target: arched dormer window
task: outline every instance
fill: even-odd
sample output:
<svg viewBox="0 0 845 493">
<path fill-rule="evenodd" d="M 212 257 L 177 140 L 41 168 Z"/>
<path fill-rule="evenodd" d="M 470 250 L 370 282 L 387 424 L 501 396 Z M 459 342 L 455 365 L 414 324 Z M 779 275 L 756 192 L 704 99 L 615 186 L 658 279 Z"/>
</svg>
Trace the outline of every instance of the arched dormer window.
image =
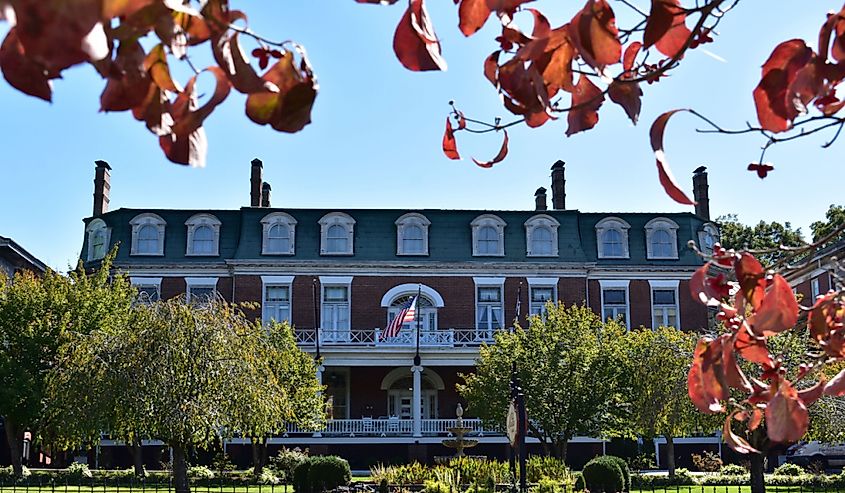
<svg viewBox="0 0 845 493">
<path fill-rule="evenodd" d="M 720 236 L 718 228 L 714 223 L 705 223 L 702 228 L 698 233 L 699 245 L 699 249 L 706 254 L 712 254 L 714 245 L 720 241 Z"/>
<path fill-rule="evenodd" d="M 352 255 L 354 251 L 353 241 L 355 220 L 347 214 L 339 212 L 332 212 L 322 217 L 319 221 L 321 228 L 321 255 Z"/>
<path fill-rule="evenodd" d="M 187 242 L 186 255 L 199 256 L 215 256 L 219 255 L 219 239 L 221 222 L 214 215 L 204 213 L 194 215 L 185 222 L 187 229 Z"/>
<path fill-rule="evenodd" d="M 554 257 L 558 256 L 558 234 L 559 222 L 550 216 L 544 214 L 540 214 L 532 217 L 525 222 L 526 236 L 526 255 L 532 257 Z"/>
<path fill-rule="evenodd" d="M 614 217 L 609 217 L 603 219 L 596 224 L 598 258 L 629 258 L 628 233 L 630 225 L 622 219 Z"/>
<path fill-rule="evenodd" d="M 504 229 L 506 224 L 500 217 L 490 214 L 484 214 L 476 218 L 471 222 L 473 250 L 473 256 L 504 256 Z"/>
<path fill-rule="evenodd" d="M 108 250 L 110 238 L 110 229 L 102 219 L 97 218 L 91 221 L 86 228 L 88 240 L 88 250 L 87 261 L 103 259 Z"/>
<path fill-rule="evenodd" d="M 276 212 L 266 215 L 261 221 L 263 228 L 262 254 L 267 255 L 293 255 L 295 252 L 295 229 L 297 222 L 293 217 L 288 214 L 281 212 Z"/>
<path fill-rule="evenodd" d="M 166 224 L 165 220 L 156 214 L 150 213 L 144 213 L 136 216 L 129 222 L 132 227 L 132 237 L 130 254 L 134 256 L 162 256 L 164 253 L 164 246 L 165 230 Z"/>
<path fill-rule="evenodd" d="M 421 214 L 415 213 L 409 213 L 402 216 L 395 221 L 397 228 L 397 255 L 428 255 L 428 230 L 431 223 L 426 217 Z"/>
<path fill-rule="evenodd" d="M 646 235 L 647 259 L 678 259 L 677 235 L 678 225 L 670 219 L 661 217 L 653 219 L 646 224 L 645 229 Z"/>
</svg>

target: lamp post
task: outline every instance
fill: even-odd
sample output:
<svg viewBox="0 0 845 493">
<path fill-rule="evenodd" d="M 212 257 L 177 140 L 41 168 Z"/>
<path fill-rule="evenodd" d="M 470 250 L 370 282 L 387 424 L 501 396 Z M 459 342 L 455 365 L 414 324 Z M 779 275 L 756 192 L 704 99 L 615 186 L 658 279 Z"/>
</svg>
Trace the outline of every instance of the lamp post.
<svg viewBox="0 0 845 493">
<path fill-rule="evenodd" d="M 519 456 L 519 488 L 521 492 L 527 492 L 526 463 L 526 445 L 525 441 L 527 430 L 527 418 L 525 404 L 524 393 L 519 381 L 516 358 L 512 358 L 510 386 L 511 396 L 511 403 L 509 407 L 508 420 L 509 436 L 511 444 L 510 465 L 512 477 L 516 477 L 516 465 L 515 455 Z M 520 282 L 518 289 L 515 318 L 510 332 L 514 335 L 520 316 L 522 282 Z"/>
</svg>

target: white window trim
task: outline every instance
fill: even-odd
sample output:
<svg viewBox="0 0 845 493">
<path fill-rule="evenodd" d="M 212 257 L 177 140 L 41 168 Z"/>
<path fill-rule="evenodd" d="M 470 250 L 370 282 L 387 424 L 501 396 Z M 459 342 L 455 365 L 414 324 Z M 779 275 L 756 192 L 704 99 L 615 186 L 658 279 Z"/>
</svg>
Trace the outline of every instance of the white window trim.
<svg viewBox="0 0 845 493">
<path fill-rule="evenodd" d="M 484 331 L 488 328 L 483 328 L 478 326 L 478 306 L 479 302 L 478 297 L 478 293 L 479 287 L 497 287 L 500 289 L 501 297 L 500 303 L 502 316 L 502 328 L 504 329 L 508 327 L 508 323 L 505 318 L 505 292 L 504 287 L 505 281 L 505 277 L 473 277 L 474 285 L 474 303 L 473 318 L 474 316 L 473 327 L 478 331 Z"/>
<path fill-rule="evenodd" d="M 498 216 L 491 214 L 484 214 L 477 217 L 470 223 L 472 231 L 472 256 L 505 256 L 504 245 L 504 229 L 507 223 Z M 498 235 L 498 250 L 494 253 L 479 253 L 478 248 L 478 233 L 480 229 L 489 225 L 494 228 Z"/>
<path fill-rule="evenodd" d="M 645 225 L 646 239 L 647 259 L 678 259 L 678 247 L 677 232 L 679 228 L 678 224 L 670 219 L 663 217 L 659 217 L 651 220 Z M 671 243 L 671 251 L 670 256 L 658 256 L 654 254 L 652 240 L 654 233 L 659 230 L 664 230 L 669 234 Z"/>
<path fill-rule="evenodd" d="M 217 294 L 217 286 L 219 279 L 218 277 L 185 277 L 186 287 L 186 302 L 190 302 L 192 288 L 212 288 Z"/>
<path fill-rule="evenodd" d="M 699 248 L 703 253 L 712 254 L 712 249 L 707 247 L 706 240 L 708 236 L 713 238 L 713 242 L 714 244 L 720 241 L 719 232 L 718 227 L 713 223 L 708 222 L 702 226 L 702 230 L 698 231 L 698 240 Z"/>
<path fill-rule="evenodd" d="M 381 307 L 385 308 L 389 308 L 394 300 L 399 296 L 406 295 L 416 295 L 418 292 L 424 295 L 433 302 L 435 308 L 441 308 L 445 305 L 444 300 L 438 292 L 432 288 L 424 284 L 406 283 L 394 287 L 387 291 L 381 300 Z"/>
<path fill-rule="evenodd" d="M 681 321 L 679 290 L 679 280 L 649 280 L 650 313 L 651 315 L 651 324 L 654 325 L 654 309 L 655 305 L 654 300 L 654 289 L 670 290 L 674 290 L 675 296 L 675 302 L 676 324 L 680 325 Z M 653 327 L 651 328 L 655 329 L 658 327 Z M 680 329 L 680 327 L 676 327 L 675 328 Z"/>
<path fill-rule="evenodd" d="M 557 220 L 550 216 L 545 214 L 538 214 L 528 219 L 524 224 L 526 232 L 526 255 L 530 257 L 555 257 L 559 256 L 558 245 L 559 240 L 558 235 L 558 229 L 560 224 Z M 532 252 L 533 238 L 534 230 L 540 227 L 550 228 L 552 235 L 552 249 L 551 254 L 540 254 Z"/>
<path fill-rule="evenodd" d="M 132 225 L 130 256 L 164 256 L 164 246 L 166 222 L 163 218 L 156 214 L 152 213 L 144 213 L 136 215 L 130 222 L 131 227 Z M 148 253 L 142 253 L 138 251 L 138 236 L 141 228 L 147 225 L 151 225 L 157 228 L 158 234 L 158 242 L 156 251 Z"/>
<path fill-rule="evenodd" d="M 342 286 L 347 288 L 347 301 L 348 307 L 349 329 L 351 332 L 352 328 L 352 316 L 353 312 L 352 297 L 352 286 L 353 276 L 319 276 L 320 286 L 320 304 L 319 309 L 321 330 L 327 330 L 323 326 L 325 322 L 323 314 L 325 295 L 325 290 L 327 287 L 338 286 Z"/>
<path fill-rule="evenodd" d="M 192 215 L 185 223 L 187 230 L 187 235 L 186 256 L 219 256 L 219 245 L 221 221 L 212 214 L 204 213 Z M 193 239 L 195 230 L 201 226 L 207 226 L 211 228 L 213 233 L 213 248 L 211 253 L 195 253 L 193 250 Z"/>
<path fill-rule="evenodd" d="M 398 218 L 395 222 L 397 229 L 397 255 L 402 256 L 425 256 L 429 255 L 429 227 L 431 223 L 424 215 L 417 213 L 407 213 Z M 416 226 L 422 229 L 423 237 L 423 252 L 405 252 L 403 249 L 403 244 L 405 228 L 409 226 Z"/>
<path fill-rule="evenodd" d="M 630 330 L 631 317 L 630 304 L 630 280 L 599 280 L 600 287 L 601 307 L 601 317 L 603 321 L 607 321 L 604 318 L 604 308 L 605 310 L 604 293 L 605 289 L 625 289 L 625 299 L 626 311 L 625 324 L 627 329 Z"/>
<path fill-rule="evenodd" d="M 597 223 L 595 227 L 596 231 L 597 245 L 597 254 L 599 259 L 610 258 L 618 258 L 625 259 L 630 258 L 629 251 L 629 243 L 628 232 L 630 225 L 625 221 L 617 217 L 606 217 Z M 615 229 L 620 232 L 622 239 L 622 256 L 613 256 L 605 254 L 603 244 L 603 237 L 604 232 Z"/>
<path fill-rule="evenodd" d="M 262 237 L 262 255 L 295 255 L 295 229 L 297 222 L 293 217 L 286 213 L 282 212 L 276 212 L 265 215 L 261 221 L 263 230 Z M 271 228 L 278 224 L 284 225 L 288 227 L 289 235 L 289 247 L 288 251 L 281 251 L 277 252 L 268 250 L 269 240 L 269 232 Z"/>
<path fill-rule="evenodd" d="M 159 301 L 161 298 L 161 287 L 162 277 L 131 277 L 129 278 L 131 286 L 138 288 L 149 287 L 153 287 L 156 289 Z"/>
<path fill-rule="evenodd" d="M 265 306 L 267 290 L 268 287 L 288 287 L 288 303 L 289 317 L 288 322 L 292 327 L 293 323 L 292 319 L 293 313 L 293 293 L 292 284 L 295 276 L 279 276 L 261 275 L 262 284 L 261 309 L 262 323 L 268 323 L 269 321 L 265 316 Z"/>
<path fill-rule="evenodd" d="M 321 227 L 321 234 L 320 255 L 330 256 L 347 255 L 354 255 L 354 226 L 356 222 L 352 217 L 347 214 L 340 212 L 333 212 L 325 215 L 318 221 Z M 331 252 L 327 251 L 327 233 L 329 228 L 334 225 L 340 225 L 346 230 L 348 239 L 347 244 L 347 250 L 342 252 Z"/>
<path fill-rule="evenodd" d="M 111 230 L 102 219 L 98 218 L 91 221 L 86 228 L 86 232 L 88 239 L 87 260 L 89 261 L 100 260 L 106 256 L 109 251 Z M 104 247 L 103 256 L 101 257 L 94 258 L 94 249 L 93 240 L 95 232 L 101 229 L 104 230 Z"/>
<path fill-rule="evenodd" d="M 533 278 L 529 277 L 527 280 L 529 287 L 528 298 L 529 310 L 529 314 L 531 314 L 533 305 L 531 289 L 536 287 L 541 288 L 552 287 L 552 301 L 556 303 L 558 300 L 558 285 L 559 279 L 558 277 L 538 278 Z"/>
</svg>

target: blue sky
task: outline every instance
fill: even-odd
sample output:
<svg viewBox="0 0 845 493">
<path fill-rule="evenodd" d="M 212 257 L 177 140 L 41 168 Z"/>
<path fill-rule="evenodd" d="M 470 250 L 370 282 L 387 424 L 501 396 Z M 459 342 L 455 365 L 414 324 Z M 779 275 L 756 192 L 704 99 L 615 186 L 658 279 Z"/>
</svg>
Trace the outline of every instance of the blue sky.
<svg viewBox="0 0 845 493">
<path fill-rule="evenodd" d="M 450 69 L 444 73 L 412 73 L 403 69 L 392 53 L 392 34 L 404 8 L 403 1 L 391 7 L 358 4 L 350 0 L 289 0 L 273 2 L 232 0 L 232 5 L 249 13 L 251 27 L 271 39 L 294 39 L 306 47 L 321 84 L 311 124 L 298 134 L 282 134 L 250 122 L 244 115 L 244 97 L 234 92 L 205 123 L 210 143 L 207 168 L 191 169 L 171 164 L 163 156 L 153 135 L 126 113 L 97 113 L 103 82 L 90 66 L 73 68 L 55 82 L 53 105 L 24 95 L 0 81 L 2 153 L 0 167 L 0 235 L 9 236 L 54 267 L 63 268 L 77 259 L 82 241 L 82 218 L 91 214 L 94 159 L 104 159 L 112 165 L 111 207 L 237 208 L 248 204 L 249 161 L 256 156 L 265 161 L 264 178 L 272 184 L 274 207 L 501 209 L 532 209 L 535 188 L 549 185 L 549 168 L 558 158 L 567 162 L 567 207 L 588 211 L 686 211 L 692 209 L 675 204 L 660 190 L 647 130 L 657 115 L 675 107 L 693 107 L 729 128 L 756 121 L 751 92 L 761 77 L 758 69 L 778 42 L 799 36 L 814 44 L 826 11 L 842 7 L 837 1 L 745 1 L 724 19 L 715 43 L 692 52 L 672 77 L 646 87 L 640 123 L 635 128 L 617 105 L 605 101 L 596 129 L 567 138 L 565 119 L 537 129 L 513 128 L 508 159 L 488 171 L 474 166 L 468 156 L 489 159 L 497 152 L 501 137 L 457 134 L 463 161 L 449 161 L 439 148 L 450 99 L 469 115 L 489 120 L 496 116 L 511 118 L 482 74 L 482 59 L 495 49 L 493 21 L 469 40 L 457 30 L 457 8 L 448 0 L 427 2 Z M 682 113 L 668 125 L 666 149 L 678 181 L 691 193 L 691 171 L 703 163 L 710 172 L 711 215 L 738 213 L 743 222 L 766 220 L 790 221 L 807 232 L 810 222 L 822 218 L 830 203 L 842 203 L 841 142 L 824 151 L 819 147 L 830 135 L 821 135 L 774 147 L 767 157 L 777 168 L 765 181 L 744 170 L 749 162 L 758 160 L 760 137 L 696 134 L 701 123 Z M 546 12 L 555 27 L 569 19 L 581 3 L 539 0 L 534 5 Z M 173 69 L 186 81 L 185 66 Z M 625 9 L 619 2 L 610 2 L 619 13 Z"/>
</svg>

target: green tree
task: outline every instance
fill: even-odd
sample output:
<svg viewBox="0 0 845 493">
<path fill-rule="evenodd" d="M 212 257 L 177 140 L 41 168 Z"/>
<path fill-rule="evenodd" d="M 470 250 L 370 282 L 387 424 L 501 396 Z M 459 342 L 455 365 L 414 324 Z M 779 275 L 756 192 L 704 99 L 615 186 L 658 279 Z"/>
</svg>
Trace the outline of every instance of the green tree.
<svg viewBox="0 0 845 493">
<path fill-rule="evenodd" d="M 186 304 L 181 298 L 144 305 L 136 305 L 130 324 L 113 326 L 78 337 L 64 349 L 50 381 L 51 394 L 61 405 L 62 415 L 83 417 L 90 412 L 89 426 L 61 426 L 68 444 L 83 443 L 105 423 L 114 438 L 134 443 L 141 439 L 159 439 L 172 448 L 175 489 L 181 493 L 189 491 L 186 459 L 191 451 L 237 433 L 242 436 L 262 438 L 281 429 L 284 423 L 301 419 L 317 421 L 322 410 L 314 362 L 297 349 L 289 326 L 272 325 L 267 328 L 248 319 L 238 307 L 217 299 L 201 305 Z M 99 405 L 88 404 L 86 396 L 96 396 Z M 293 388 L 294 384 L 303 387 L 301 392 Z M 307 394 L 305 402 L 296 401 Z"/>
<path fill-rule="evenodd" d="M 468 403 L 468 409 L 488 424 L 504 427 L 510 395 L 511 362 L 515 360 L 525 396 L 530 435 L 540 440 L 547 452 L 565 460 L 568 441 L 577 435 L 596 436 L 616 434 L 626 412 L 621 390 L 624 368 L 624 346 L 625 328 L 615 321 L 603 323 L 600 317 L 586 306 L 566 306 L 549 303 L 546 317 L 531 317 L 528 328 L 517 327 L 513 333 L 505 332 L 497 334 L 495 344 L 481 347 L 475 373 L 461 375 L 466 383 L 458 385 L 458 390 Z"/>
<path fill-rule="evenodd" d="M 688 397 L 687 376 L 698 336 L 672 327 L 660 327 L 652 330 L 643 328 L 627 333 L 625 348 L 627 352 L 629 389 L 628 396 L 630 407 L 631 427 L 635 434 L 647 439 L 661 436 L 665 437 L 667 446 L 667 467 L 670 476 L 674 476 L 675 468 L 674 438 L 698 431 L 712 431 L 718 428 L 719 420 L 698 412 Z"/>
<path fill-rule="evenodd" d="M 794 230 L 790 223 L 786 222 L 782 224 L 775 221 L 769 223 L 762 221 L 752 227 L 741 223 L 734 213 L 718 217 L 716 221 L 720 228 L 720 242 L 723 247 L 730 249 L 754 251 L 756 258 L 767 268 L 788 255 L 784 252 L 777 249 L 781 246 L 794 247 L 805 244 L 800 228 Z"/>
<path fill-rule="evenodd" d="M 36 441 L 54 445 L 55 433 L 49 419 L 49 402 L 45 394 L 48 375 L 62 346 L 76 334 L 84 334 L 107 327 L 125 324 L 130 312 L 133 290 L 127 281 L 119 276 L 111 280 L 108 273 L 115 250 L 103 260 L 101 268 L 93 273 L 86 273 L 80 266 L 67 277 L 48 270 L 42 278 L 28 272 L 18 273 L 11 279 L 0 277 L 0 414 L 3 418 L 14 471 L 18 476 L 22 473 L 20 448 L 25 430 L 31 430 Z"/>
<path fill-rule="evenodd" d="M 827 212 L 825 213 L 826 221 L 819 221 L 813 222 L 810 226 L 813 236 L 813 242 L 820 240 L 845 225 L 845 206 L 839 205 L 831 204 Z M 837 241 L 845 239 L 845 232 L 841 232 L 830 241 Z"/>
</svg>

